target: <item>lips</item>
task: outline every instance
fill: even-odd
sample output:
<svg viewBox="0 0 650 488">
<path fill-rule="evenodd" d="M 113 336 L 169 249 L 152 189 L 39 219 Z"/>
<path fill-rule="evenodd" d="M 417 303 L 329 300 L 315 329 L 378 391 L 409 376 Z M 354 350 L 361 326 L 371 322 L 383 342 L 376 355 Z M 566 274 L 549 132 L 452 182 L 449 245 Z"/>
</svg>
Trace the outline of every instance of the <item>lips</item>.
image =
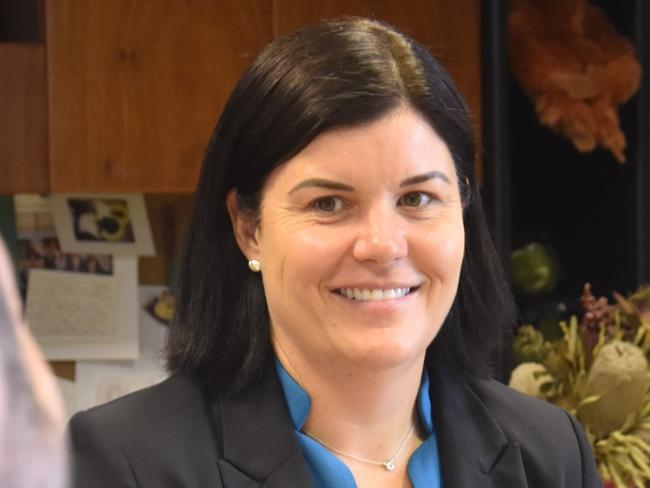
<svg viewBox="0 0 650 488">
<path fill-rule="evenodd" d="M 384 289 L 376 288 L 339 288 L 334 290 L 334 292 L 349 299 L 360 301 L 382 301 L 400 299 L 412 292 L 418 287 L 399 287 L 397 288 L 388 288 Z"/>
</svg>

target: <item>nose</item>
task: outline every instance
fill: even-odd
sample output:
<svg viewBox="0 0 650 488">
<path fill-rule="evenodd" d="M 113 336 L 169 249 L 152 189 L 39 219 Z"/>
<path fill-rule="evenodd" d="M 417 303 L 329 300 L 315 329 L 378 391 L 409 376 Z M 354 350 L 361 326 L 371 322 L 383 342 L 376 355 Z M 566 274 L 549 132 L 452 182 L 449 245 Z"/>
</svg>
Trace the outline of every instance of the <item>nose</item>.
<svg viewBox="0 0 650 488">
<path fill-rule="evenodd" d="M 384 265 L 408 256 L 408 246 L 402 219 L 393 205 L 382 205 L 368 211 L 361 220 L 353 248 L 353 255 L 356 260 L 360 261 L 373 262 Z"/>
</svg>

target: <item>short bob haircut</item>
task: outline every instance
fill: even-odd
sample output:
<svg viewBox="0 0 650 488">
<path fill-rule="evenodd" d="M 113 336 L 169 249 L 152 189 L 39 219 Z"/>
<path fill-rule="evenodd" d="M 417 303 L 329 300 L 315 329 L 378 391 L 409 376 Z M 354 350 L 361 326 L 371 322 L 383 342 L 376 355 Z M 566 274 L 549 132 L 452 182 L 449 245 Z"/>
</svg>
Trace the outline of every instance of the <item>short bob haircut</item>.
<svg viewBox="0 0 650 488">
<path fill-rule="evenodd" d="M 268 312 L 261 277 L 248 269 L 246 259 L 238 248 L 226 205 L 226 195 L 235 188 L 240 209 L 250 215 L 258 215 L 266 180 L 271 172 L 305 148 L 317 136 L 335 128 L 359 126 L 376 120 L 398 107 L 408 106 L 426 119 L 448 147 L 455 163 L 464 209 L 465 251 L 457 295 L 443 326 L 426 353 L 429 367 L 443 364 L 465 375 L 489 376 L 492 361 L 512 323 L 514 305 L 486 225 L 475 175 L 475 143 L 466 105 L 441 65 L 417 42 L 382 22 L 360 18 L 351 18 L 312 25 L 270 43 L 248 67 L 229 98 L 207 148 L 198 186 L 180 274 L 176 316 L 166 346 L 168 370 L 190 374 L 212 393 L 239 392 L 259 376 L 271 352 Z"/>
</svg>

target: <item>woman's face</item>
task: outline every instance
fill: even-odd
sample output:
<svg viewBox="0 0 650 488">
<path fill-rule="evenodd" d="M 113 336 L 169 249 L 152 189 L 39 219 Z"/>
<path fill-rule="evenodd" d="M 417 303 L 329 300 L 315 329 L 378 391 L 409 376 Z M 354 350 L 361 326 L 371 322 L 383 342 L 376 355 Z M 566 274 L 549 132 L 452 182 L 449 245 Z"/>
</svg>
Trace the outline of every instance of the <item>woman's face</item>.
<svg viewBox="0 0 650 488">
<path fill-rule="evenodd" d="M 321 135 L 297 155 L 271 174 L 264 189 L 259 226 L 240 241 L 246 257 L 260 260 L 275 344 L 283 354 L 303 362 L 315 360 L 322 364 L 345 361 L 377 367 L 389 367 L 423 359 L 427 347 L 435 337 L 453 302 L 457 289 L 464 248 L 462 207 L 454 164 L 448 148 L 427 122 L 412 110 L 401 107 L 369 125 L 340 129 Z"/>
</svg>

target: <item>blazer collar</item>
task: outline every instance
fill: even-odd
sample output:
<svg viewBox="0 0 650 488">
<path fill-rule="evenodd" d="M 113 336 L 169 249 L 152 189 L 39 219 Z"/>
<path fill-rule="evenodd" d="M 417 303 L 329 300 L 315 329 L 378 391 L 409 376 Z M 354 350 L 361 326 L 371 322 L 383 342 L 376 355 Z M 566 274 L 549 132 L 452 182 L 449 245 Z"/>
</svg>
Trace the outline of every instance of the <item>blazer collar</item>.
<svg viewBox="0 0 650 488">
<path fill-rule="evenodd" d="M 501 428 L 477 394 L 473 385 L 461 377 L 450 373 L 441 368 L 431 368 L 429 371 L 432 385 L 430 391 L 435 425 L 440 455 L 441 474 L 443 481 L 442 485 L 451 488 L 468 488 L 478 486 L 485 488 L 496 488 L 506 486 L 526 487 L 527 483 L 520 451 L 518 444 L 509 442 Z"/>
<path fill-rule="evenodd" d="M 313 487 L 313 482 L 293 431 L 293 426 L 275 368 L 271 361 L 265 369 L 262 378 L 240 394 L 222 398 L 218 407 L 221 412 L 215 420 L 221 424 L 223 456 L 218 462 L 224 488 L 257 488 L 261 486 L 276 488 L 288 486 Z M 475 385 L 441 368 L 429 368 L 431 385 L 430 394 L 439 452 L 443 486 L 450 488 L 501 488 L 505 486 L 527 487 L 527 481 L 518 444 L 509 442 L 499 425 L 477 394 Z"/>
<path fill-rule="evenodd" d="M 240 394 L 222 398 L 220 403 L 221 419 L 216 419 L 221 425 L 223 453 L 223 459 L 218 461 L 225 488 L 257 487 L 264 483 L 265 487 L 297 486 L 306 487 L 312 486 L 312 480 L 294 434 L 293 426 L 274 365 L 270 360 L 260 379 Z"/>
</svg>

